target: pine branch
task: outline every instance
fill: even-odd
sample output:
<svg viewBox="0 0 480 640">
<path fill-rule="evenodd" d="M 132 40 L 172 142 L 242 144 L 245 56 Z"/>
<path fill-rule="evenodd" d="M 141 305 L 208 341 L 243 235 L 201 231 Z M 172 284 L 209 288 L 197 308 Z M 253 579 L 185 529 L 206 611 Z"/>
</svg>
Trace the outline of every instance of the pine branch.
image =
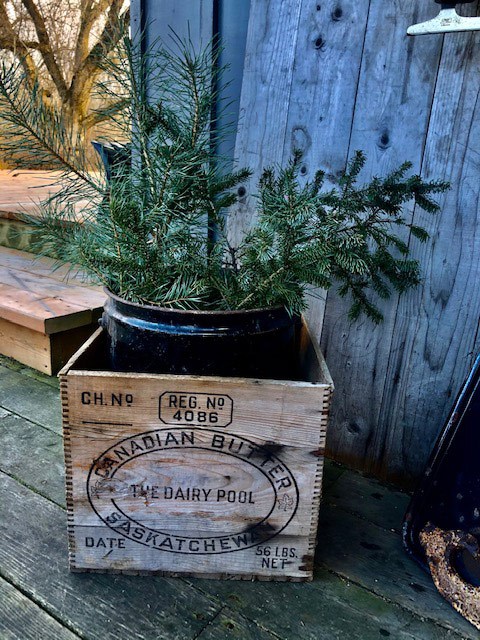
<svg viewBox="0 0 480 640">
<path fill-rule="evenodd" d="M 99 90 L 110 102 L 96 117 L 105 117 L 123 132 L 132 156 L 114 164 L 108 185 L 89 175 L 86 149 L 65 123 L 61 110 L 47 109 L 40 98 L 38 82 L 26 93 L 18 72 L 0 73 L 0 112 L 4 117 L 5 148 L 15 156 L 20 148 L 52 162 L 63 170 L 63 189 L 46 204 L 38 226 L 44 244 L 62 259 L 74 262 L 121 297 L 144 304 L 155 304 L 181 309 L 247 309 L 282 305 L 293 315 L 306 307 L 306 294 L 311 288 L 338 285 L 339 295 L 351 297 L 350 318 L 355 319 L 364 313 L 376 323 L 383 319 L 377 303 L 420 283 L 419 263 L 410 257 L 410 239 L 427 240 L 427 230 L 411 223 L 403 207 L 410 201 L 433 215 L 440 207 L 432 197 L 448 189 L 446 183 L 409 175 L 411 167 L 406 162 L 383 178 L 375 177 L 363 185 L 356 184 L 367 160 L 360 151 L 354 154 L 336 188 L 323 191 L 324 174 L 319 170 L 311 183 L 299 179 L 301 153 L 296 151 L 285 167 L 265 168 L 258 183 L 258 219 L 242 241 L 235 246 L 228 237 L 223 211 L 236 201 L 235 188 L 250 177 L 249 169 L 229 171 L 213 152 L 222 130 L 212 133 L 218 64 L 218 49 L 211 45 L 197 53 L 190 42 L 173 36 L 173 48 L 142 54 L 125 34 L 115 32 L 116 52 L 111 58 L 100 47 L 95 50 L 96 68 L 106 69 L 115 87 L 99 82 Z M 84 197 L 88 202 L 81 225 L 75 219 L 75 204 Z M 397 230 L 411 232 L 408 244 Z M 119 8 L 119 0 L 111 4 L 113 14 Z M 149 101 L 146 84 L 156 101 Z"/>
</svg>

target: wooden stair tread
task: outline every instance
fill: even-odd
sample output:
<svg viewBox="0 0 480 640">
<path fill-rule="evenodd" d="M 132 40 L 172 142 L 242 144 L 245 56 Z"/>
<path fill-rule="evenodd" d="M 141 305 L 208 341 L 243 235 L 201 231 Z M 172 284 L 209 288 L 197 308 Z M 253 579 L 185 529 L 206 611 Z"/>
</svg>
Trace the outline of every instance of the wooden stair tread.
<svg viewBox="0 0 480 640">
<path fill-rule="evenodd" d="M 55 261 L 48 258 L 38 258 L 28 253 L 0 247 L 0 318 L 45 334 L 50 334 L 90 324 L 98 318 L 106 296 L 100 287 L 86 286 L 80 279 L 73 276 L 65 280 L 68 269 L 64 268 L 54 271 Z"/>
<path fill-rule="evenodd" d="M 85 287 L 96 289 L 98 288 L 83 281 L 80 275 L 76 275 L 77 272 L 71 270 L 69 266 L 63 265 L 58 266 L 55 261 L 50 258 L 7 247 L 2 247 L 0 253 L 0 268 L 4 267 L 10 269 L 47 276 L 59 281 L 64 282 L 68 279 Z"/>
<path fill-rule="evenodd" d="M 14 171 L 8 170 L 0 170 L 0 218 L 13 219 L 21 219 L 23 214 L 35 217 L 39 212 L 39 203 L 46 200 L 59 191 L 61 187 L 58 181 L 63 173 L 59 171 L 31 170 Z M 87 202 L 77 202 L 74 209 L 80 214 Z"/>
</svg>

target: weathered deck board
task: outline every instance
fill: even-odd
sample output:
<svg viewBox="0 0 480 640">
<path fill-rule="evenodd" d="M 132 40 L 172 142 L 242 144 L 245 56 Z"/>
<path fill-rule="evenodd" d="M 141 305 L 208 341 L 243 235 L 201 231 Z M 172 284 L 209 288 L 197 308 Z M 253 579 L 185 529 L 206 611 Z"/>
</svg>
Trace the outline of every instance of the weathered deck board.
<svg viewBox="0 0 480 640">
<path fill-rule="evenodd" d="M 4 640 L 38 640 L 42 639 L 57 640 L 74 640 L 80 637 L 72 633 L 11 585 L 0 578 L 0 637 Z"/>
<path fill-rule="evenodd" d="M 396 640 L 443 639 L 447 637 L 460 640 L 461 635 L 450 634 L 445 628 L 419 618 L 349 581 L 341 579 L 324 568 L 316 570 L 314 582 L 299 589 L 297 584 L 277 584 L 275 590 L 264 584 L 258 584 L 254 590 L 251 585 L 243 583 L 218 583 L 195 582 L 197 587 L 209 595 L 214 595 L 240 614 L 283 639 L 298 638 L 309 640 L 353 639 L 360 640 L 377 640 L 383 637 L 392 637 Z"/>
<path fill-rule="evenodd" d="M 48 275 L 41 275 L 35 272 L 35 267 L 33 263 L 29 268 L 31 270 L 12 268 L 3 268 L 0 264 L 0 284 L 32 293 L 39 297 L 45 298 L 52 297 L 58 300 L 62 300 L 69 304 L 85 309 L 91 309 L 103 306 L 106 296 L 100 288 L 78 286 L 73 278 L 66 282 Z"/>
<path fill-rule="evenodd" d="M 278 640 L 278 636 L 273 634 L 268 630 L 260 627 L 254 623 L 242 617 L 227 609 L 224 609 L 225 613 L 221 613 L 202 631 L 198 637 L 201 640 L 225 640 L 226 637 L 230 640 Z"/>
<path fill-rule="evenodd" d="M 317 548 L 316 559 L 319 564 L 360 585 L 391 602 L 397 603 L 414 614 L 425 619 L 441 623 L 447 628 L 461 633 L 467 638 L 478 638 L 478 632 L 451 608 L 445 607 L 445 603 L 436 590 L 430 577 L 404 552 L 400 536 L 336 507 L 326 505 L 320 510 L 319 542 Z"/>
<path fill-rule="evenodd" d="M 10 414 L 2 417 L 0 413 L 0 440 L 2 451 L 2 458 L 0 462 L 0 469 L 65 509 L 65 474 L 63 460 L 63 440 L 59 435 L 45 428 L 40 427 L 19 416 Z"/>
<path fill-rule="evenodd" d="M 33 378 L 4 366 L 0 364 L 0 406 L 33 422 L 39 424 L 60 434 L 62 434 L 60 401 L 58 388 L 39 382 Z"/>
<path fill-rule="evenodd" d="M 2 540 L 0 551 L 0 565 L 3 576 L 57 618 L 65 616 L 80 636 L 93 640 L 100 638 L 115 640 L 124 637 L 133 626 L 138 640 L 148 640 L 160 634 L 165 639 L 190 639 L 200 632 L 219 607 L 180 580 L 146 579 L 135 576 L 80 575 L 68 573 L 67 564 L 67 540 L 64 534 L 66 520 L 65 511 L 1 473 L 0 484 L 3 499 L 0 504 Z"/>
<path fill-rule="evenodd" d="M 344 472 L 325 493 L 325 501 L 330 505 L 339 507 L 383 528 L 393 530 L 400 534 L 404 515 L 410 499 L 410 495 L 386 486 L 373 479 L 368 479 L 357 473 Z"/>
<path fill-rule="evenodd" d="M 0 174 L 0 217 L 13 220 L 22 219 L 25 215 L 34 217 L 39 214 L 39 204 L 59 191 L 61 186 L 59 182 L 63 172 L 51 170 L 11 170 L 1 169 Z M 80 218 L 83 209 L 90 204 L 87 200 L 76 202 L 75 208 Z M 91 175 L 98 179 L 103 173 L 92 171 Z"/>
<path fill-rule="evenodd" d="M 400 607 L 399 616 L 407 614 L 414 619 L 428 620 L 428 625 L 442 624 L 441 637 L 445 637 L 450 630 L 472 640 L 477 637 L 476 631 L 447 605 L 436 591 L 431 580 L 403 550 L 400 536 L 373 524 L 339 508 L 330 506 L 328 494 L 321 508 L 317 552 L 318 572 L 312 584 L 308 585 L 308 591 L 297 591 L 297 585 L 278 585 L 274 594 L 262 589 L 262 597 L 242 584 L 236 585 L 230 583 L 200 584 L 202 592 L 215 595 L 222 601 L 234 600 L 239 611 L 262 626 L 266 625 L 281 635 L 282 629 L 287 633 L 287 637 L 300 637 L 302 632 L 301 620 L 309 619 L 313 629 L 314 619 L 328 620 L 329 613 L 336 619 L 351 619 L 352 612 L 347 613 L 340 607 L 335 611 L 336 604 L 345 601 L 350 608 L 356 609 L 359 600 L 364 603 L 360 608 L 364 617 L 371 615 L 370 605 L 378 613 L 381 602 L 394 603 Z M 339 575 L 349 584 L 343 593 L 337 581 Z M 273 620 L 266 611 L 277 610 Z M 368 605 L 369 597 L 375 595 L 380 597 L 380 602 L 373 598 Z M 305 609 L 303 598 L 308 598 L 309 608 Z M 422 632 L 418 631 L 412 637 L 423 637 Z M 396 638 L 399 629 L 390 632 Z M 327 606 L 322 611 L 321 600 Z M 388 623 L 381 622 L 388 631 Z M 364 491 L 368 493 L 368 480 Z M 353 585 L 361 590 L 356 593 Z M 331 577 L 332 570 L 337 577 Z M 407 624 L 406 617 L 401 624 Z M 352 595 L 349 601 L 348 592 Z"/>
</svg>

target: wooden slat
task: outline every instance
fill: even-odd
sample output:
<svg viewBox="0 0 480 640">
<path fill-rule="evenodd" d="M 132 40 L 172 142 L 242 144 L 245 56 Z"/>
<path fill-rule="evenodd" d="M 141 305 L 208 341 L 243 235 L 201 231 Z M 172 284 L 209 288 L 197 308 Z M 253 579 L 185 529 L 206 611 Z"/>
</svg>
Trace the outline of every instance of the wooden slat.
<svg viewBox="0 0 480 640">
<path fill-rule="evenodd" d="M 42 334 L 52 334 L 78 327 L 89 326 L 99 318 L 106 294 L 98 287 L 85 286 L 78 277 L 65 281 L 69 268 L 63 267 L 54 272 L 55 262 L 48 258 L 37 258 L 28 253 L 0 247 L 0 319 Z M 25 332 L 19 331 L 18 339 L 9 331 L 12 341 L 24 344 L 27 351 L 35 350 L 35 343 L 43 338 L 36 339 L 29 345 L 22 339 Z M 10 348 L 3 354 L 16 357 Z M 32 361 L 19 358 L 23 362 L 33 366 Z M 43 363 L 39 370 L 49 371 Z M 65 352 L 66 344 L 59 348 Z"/>
<path fill-rule="evenodd" d="M 235 153 L 239 166 L 248 166 L 254 171 L 254 175 L 244 187 L 245 193 L 229 214 L 229 234 L 237 241 L 248 227 L 252 219 L 254 200 L 251 196 L 255 192 L 257 180 L 263 167 L 283 159 L 286 134 L 287 118 L 293 75 L 295 54 L 302 1 L 296 0 L 279 3 L 274 0 L 252 0 L 251 4 L 242 89 L 240 104 L 240 118 Z"/>
<path fill-rule="evenodd" d="M 346 511 L 325 504 L 321 511 L 319 543 L 317 549 L 317 559 L 320 564 L 331 569 L 345 578 L 349 579 L 391 602 L 395 602 L 423 619 L 439 622 L 452 631 L 461 634 L 464 638 L 478 639 L 478 632 L 450 607 L 446 603 L 437 591 L 430 576 L 405 554 L 399 535 L 372 524 L 368 520 L 362 521 Z"/>
<path fill-rule="evenodd" d="M 5 320 L 31 329 L 40 333 L 48 334 L 81 326 L 92 324 L 100 313 L 71 303 L 59 297 L 38 296 L 29 292 L 0 283 L 0 317 Z"/>
<path fill-rule="evenodd" d="M 9 583 L 0 578 L 0 637 L 4 640 L 37 640 L 41 639 L 62 640 L 78 640 L 79 636 L 73 633 L 48 614 L 45 610 L 35 604 Z"/>
<path fill-rule="evenodd" d="M 347 156 L 368 12 L 369 0 L 348 0 L 337 6 L 304 0 L 296 3 L 285 3 L 281 10 L 276 2 L 253 1 L 252 5 L 241 101 L 241 118 L 237 138 L 236 155 L 240 166 L 246 165 L 252 168 L 254 174 L 247 187 L 247 195 L 243 196 L 231 216 L 229 227 L 232 235 L 237 241 L 253 219 L 255 202 L 248 194 L 254 192 L 262 169 L 271 164 L 285 163 L 291 156 L 294 149 L 301 149 L 304 155 L 300 181 L 311 179 L 317 169 L 323 169 L 330 181 L 335 181 L 338 174 L 344 167 Z M 326 297 L 311 299 L 307 317 L 316 335 L 320 335 Z"/>
<path fill-rule="evenodd" d="M 7 217 L 9 214 L 34 213 L 38 206 L 39 201 L 47 198 L 58 190 L 58 186 L 54 184 L 60 175 L 60 172 L 51 171 L 29 170 L 16 171 L 0 170 L 0 215 Z"/>
<path fill-rule="evenodd" d="M 447 417 L 454 399 L 480 350 L 479 320 L 480 316 L 480 186 L 479 173 L 480 110 L 480 34 L 455 34 L 445 40 L 423 157 L 422 172 L 426 177 L 451 181 L 451 189 L 442 199 L 441 213 L 433 217 L 416 209 L 413 221 L 427 228 L 433 240 L 424 245 L 412 240 L 413 256 L 419 260 L 425 277 L 424 286 L 416 289 L 408 296 L 400 299 L 392 332 L 393 337 L 375 438 L 369 445 L 376 462 L 370 466 L 370 471 L 395 482 L 414 477 L 425 464 L 436 437 Z M 475 5 L 463 5 L 470 13 L 475 14 Z"/>
<path fill-rule="evenodd" d="M 388 487 L 373 479 L 368 479 L 356 472 L 347 471 L 341 474 L 326 492 L 324 498 L 325 502 L 333 506 L 341 508 L 386 529 L 400 533 L 402 529 L 403 520 L 410 498 L 409 494 Z M 333 470 L 329 469 L 330 475 Z"/>
<path fill-rule="evenodd" d="M 299 23 L 292 83 L 287 118 L 286 136 L 282 157 L 277 159 L 285 163 L 296 149 L 303 151 L 303 159 L 300 171 L 300 182 L 313 179 L 315 173 L 319 168 L 326 173 L 325 189 L 335 183 L 340 172 L 344 169 L 349 147 L 352 121 L 357 93 L 370 0 L 344 0 L 340 3 L 303 1 Z M 306 316 L 315 336 L 320 336 L 323 322 L 326 300 L 326 292 L 319 298 L 318 294 L 311 298 Z M 274 126 L 271 121 L 265 126 Z"/>
<path fill-rule="evenodd" d="M 29 292 L 38 297 L 60 298 L 66 302 L 85 309 L 90 309 L 101 308 L 106 298 L 106 296 L 101 289 L 96 289 L 83 287 L 74 281 L 67 282 L 63 282 L 48 275 L 44 276 L 31 271 L 21 270 L 14 268 L 2 268 L 0 265 L 0 284 L 5 284 L 23 291 Z"/>
<path fill-rule="evenodd" d="M 43 428 L 22 417 L 10 413 L 1 419 L 1 433 L 0 440 L 4 453 L 0 466 L 4 472 L 15 477 L 28 486 L 34 486 L 36 491 L 65 509 L 65 477 L 63 461 L 63 442 L 61 436 L 47 428 Z"/>
<path fill-rule="evenodd" d="M 13 171 L 9 170 L 0 170 L 0 217 L 13 220 L 21 218 L 26 214 L 34 217 L 40 213 L 39 208 L 40 202 L 49 198 L 61 189 L 61 185 L 57 182 L 63 173 L 56 171 L 32 170 Z M 91 203 L 87 201 L 77 201 L 74 206 L 80 220 L 83 209 Z M 92 175 L 99 175 L 92 171 Z"/>
<path fill-rule="evenodd" d="M 63 283 L 70 282 L 75 285 L 101 292 L 101 287 L 93 285 L 84 280 L 80 275 L 76 275 L 76 270 L 71 271 L 70 266 L 58 265 L 55 260 L 44 256 L 34 255 L 27 252 L 5 247 L 0 248 L 0 267 L 3 267 L 42 276 L 46 276 Z"/>
<path fill-rule="evenodd" d="M 395 293 L 390 301 L 376 300 L 386 319 L 379 327 L 364 318 L 352 324 L 347 315 L 351 300 L 338 298 L 333 288 L 328 295 L 325 322 L 322 337 L 322 347 L 336 383 L 337 393 L 332 408 L 332 419 L 336 427 L 330 434 L 328 449 L 333 458 L 375 474 L 383 469 L 384 477 L 411 486 L 414 475 L 418 474 L 429 447 L 421 446 L 423 459 L 402 440 L 403 426 L 410 416 L 391 414 L 385 420 L 385 408 L 382 404 L 386 383 L 396 385 L 400 378 L 410 394 L 418 394 L 418 388 L 411 384 L 411 366 L 403 351 L 403 343 L 396 340 L 395 318 L 398 308 L 398 297 Z M 420 171 L 442 43 L 442 38 L 407 38 L 404 33 L 410 24 L 427 18 L 431 9 L 427 3 L 386 2 L 371 0 L 370 9 L 349 150 L 350 158 L 358 148 L 366 153 L 368 161 L 360 177 L 360 183 L 374 175 L 383 175 L 406 159 L 412 162 L 414 171 Z M 404 323 L 412 326 L 419 309 L 411 308 L 408 317 L 404 317 L 405 306 L 399 312 Z M 387 437 L 396 438 L 401 451 L 390 455 L 386 446 Z M 429 425 L 430 432 L 435 434 L 439 425 Z M 395 368 L 389 366 L 394 359 L 398 362 Z M 405 212 L 408 218 L 412 214 L 411 208 Z M 404 464 L 408 458 L 413 464 Z"/>
<path fill-rule="evenodd" d="M 189 640 L 195 637 L 216 614 L 222 606 L 181 581 L 158 578 L 147 581 L 133 576 L 85 576 L 81 578 L 68 572 L 65 527 L 65 511 L 2 473 L 0 477 L 1 500 L 0 505 L 0 530 L 2 542 L 0 546 L 0 567 L 3 576 L 26 595 L 48 603 L 50 613 L 57 618 L 68 618 L 70 626 L 83 638 L 101 638 L 105 640 L 117 640 L 124 637 L 127 630 L 135 629 L 135 638 L 146 640 L 159 635 L 166 640 Z"/>
<path fill-rule="evenodd" d="M 260 627 L 253 622 L 235 614 L 227 611 L 216 617 L 212 624 L 207 626 L 198 637 L 201 640 L 225 640 L 226 637 L 230 640 L 278 640 L 278 637 L 270 632 L 266 629 Z"/>
<path fill-rule="evenodd" d="M 48 384 L 42 383 L 31 377 L 10 369 L 4 366 L 0 366 L 0 405 L 12 413 L 17 414 L 33 422 L 41 425 L 61 435 L 61 417 L 59 393 L 58 389 Z M 61 464 L 60 458 L 56 463 Z"/>
<path fill-rule="evenodd" d="M 52 375 L 51 358 L 51 351 L 50 338 L 43 333 L 0 317 L 0 336 L 1 354 L 13 358 L 48 375 Z"/>
</svg>

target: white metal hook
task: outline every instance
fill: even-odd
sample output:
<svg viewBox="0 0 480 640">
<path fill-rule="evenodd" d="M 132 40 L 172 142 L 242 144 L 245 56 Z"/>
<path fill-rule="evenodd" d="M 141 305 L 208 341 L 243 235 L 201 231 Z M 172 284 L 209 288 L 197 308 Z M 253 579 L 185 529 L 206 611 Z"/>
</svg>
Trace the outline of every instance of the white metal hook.
<svg viewBox="0 0 480 640">
<path fill-rule="evenodd" d="M 428 21 L 410 26 L 407 30 L 407 34 L 414 36 L 418 35 L 435 34 L 453 32 L 475 31 L 480 30 L 480 17 L 465 17 L 458 14 L 452 3 L 442 3 L 441 9 L 438 15 L 434 18 Z"/>
</svg>

